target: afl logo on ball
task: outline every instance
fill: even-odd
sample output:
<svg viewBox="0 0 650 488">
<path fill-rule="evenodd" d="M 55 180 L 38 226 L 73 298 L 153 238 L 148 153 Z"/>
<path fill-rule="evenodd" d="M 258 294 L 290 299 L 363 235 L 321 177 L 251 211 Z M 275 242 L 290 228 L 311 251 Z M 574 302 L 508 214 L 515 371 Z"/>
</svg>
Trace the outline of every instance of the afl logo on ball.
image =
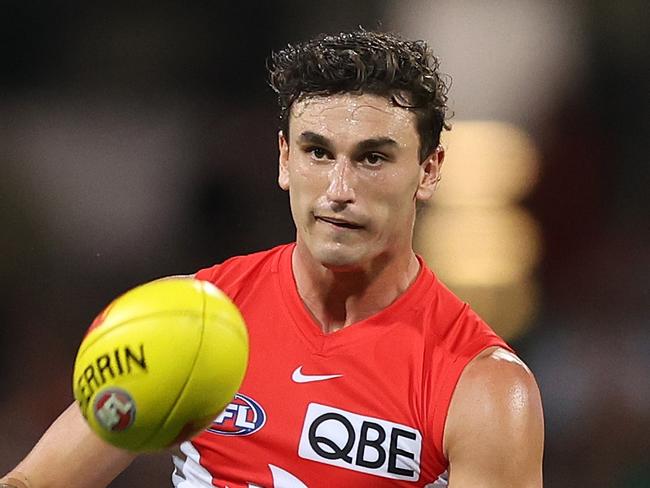
<svg viewBox="0 0 650 488">
<path fill-rule="evenodd" d="M 217 418 L 213 422 L 207 431 L 216 434 L 231 436 L 241 436 L 253 434 L 262 428 L 266 421 L 266 414 L 261 405 L 251 398 L 242 394 L 238 393 Z"/>
<path fill-rule="evenodd" d="M 101 391 L 97 394 L 93 406 L 93 411 L 96 419 L 101 426 L 108 431 L 113 432 L 123 431 L 129 428 L 135 419 L 136 409 L 135 403 L 129 394 L 124 390 L 117 388 L 110 388 Z"/>
</svg>

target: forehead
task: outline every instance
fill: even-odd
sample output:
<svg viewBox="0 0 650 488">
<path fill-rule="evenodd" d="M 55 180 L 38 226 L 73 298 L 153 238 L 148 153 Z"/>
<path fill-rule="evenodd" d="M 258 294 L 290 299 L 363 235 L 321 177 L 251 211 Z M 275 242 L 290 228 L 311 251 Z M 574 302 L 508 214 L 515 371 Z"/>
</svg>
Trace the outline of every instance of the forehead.
<svg viewBox="0 0 650 488">
<path fill-rule="evenodd" d="M 298 135 L 307 130 L 312 131 L 337 140 L 351 140 L 381 137 L 389 137 L 404 145 L 418 143 L 415 114 L 404 108 L 394 105 L 390 99 L 379 95 L 344 93 L 340 94 L 321 96 L 311 96 L 294 103 L 291 109 L 290 120 L 290 133 L 292 137 Z"/>
</svg>

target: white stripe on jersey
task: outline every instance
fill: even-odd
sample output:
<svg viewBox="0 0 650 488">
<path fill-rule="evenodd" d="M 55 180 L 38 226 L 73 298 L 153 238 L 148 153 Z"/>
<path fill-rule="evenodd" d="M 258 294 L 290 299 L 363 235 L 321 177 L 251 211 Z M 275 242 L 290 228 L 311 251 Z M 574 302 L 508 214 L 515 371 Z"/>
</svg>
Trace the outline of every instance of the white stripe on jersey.
<svg viewBox="0 0 650 488">
<path fill-rule="evenodd" d="M 269 463 L 269 467 L 272 473 L 273 481 L 273 488 L 309 488 L 304 483 L 292 474 L 285 470 Z"/>
<path fill-rule="evenodd" d="M 212 476 L 200 463 L 200 455 L 191 442 L 187 441 L 181 444 L 180 449 L 185 458 L 184 460 L 177 456 L 173 456 L 173 461 L 175 468 L 172 474 L 172 478 L 173 486 L 177 488 L 214 488 L 212 482 Z"/>
</svg>

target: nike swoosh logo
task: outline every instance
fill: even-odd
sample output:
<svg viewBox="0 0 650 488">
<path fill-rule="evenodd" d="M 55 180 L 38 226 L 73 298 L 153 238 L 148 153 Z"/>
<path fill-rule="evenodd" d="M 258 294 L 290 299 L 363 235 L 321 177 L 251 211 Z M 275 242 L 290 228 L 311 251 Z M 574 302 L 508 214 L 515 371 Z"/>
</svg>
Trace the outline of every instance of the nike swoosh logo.
<svg viewBox="0 0 650 488">
<path fill-rule="evenodd" d="M 300 366 L 294 370 L 291 377 L 294 382 L 299 383 L 306 383 L 318 381 L 322 381 L 337 378 L 343 376 L 341 374 L 325 375 L 307 375 L 302 373 L 302 366 Z"/>
</svg>

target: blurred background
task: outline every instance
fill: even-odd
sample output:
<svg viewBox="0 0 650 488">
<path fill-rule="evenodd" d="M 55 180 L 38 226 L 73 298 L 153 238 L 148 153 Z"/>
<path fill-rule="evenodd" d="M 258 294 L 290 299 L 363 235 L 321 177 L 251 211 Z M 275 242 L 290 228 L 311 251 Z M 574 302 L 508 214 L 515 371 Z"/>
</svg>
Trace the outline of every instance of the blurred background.
<svg viewBox="0 0 650 488">
<path fill-rule="evenodd" d="M 149 2 L 31 2 L 3 0 L 0 29 L 0 347 L 0 471 L 6 472 L 24 456 L 48 425 L 71 401 L 71 373 L 76 347 L 95 314 L 118 293 L 145 281 L 169 274 L 190 273 L 234 255 L 259 250 L 294 239 L 287 197 L 276 185 L 276 116 L 274 95 L 265 82 L 265 61 L 270 51 L 319 33 L 364 28 L 392 31 L 428 41 L 453 81 L 450 97 L 453 130 L 444 136 L 447 158 L 435 202 L 421 212 L 416 235 L 417 249 L 441 277 L 505 336 L 534 371 L 542 392 L 546 417 L 545 487 L 650 487 L 650 168 L 647 143 L 650 139 L 650 10 L 646 1 L 422 0 L 401 1 Z M 171 461 L 165 454 L 138 459 L 111 487 L 170 486 Z"/>
</svg>

